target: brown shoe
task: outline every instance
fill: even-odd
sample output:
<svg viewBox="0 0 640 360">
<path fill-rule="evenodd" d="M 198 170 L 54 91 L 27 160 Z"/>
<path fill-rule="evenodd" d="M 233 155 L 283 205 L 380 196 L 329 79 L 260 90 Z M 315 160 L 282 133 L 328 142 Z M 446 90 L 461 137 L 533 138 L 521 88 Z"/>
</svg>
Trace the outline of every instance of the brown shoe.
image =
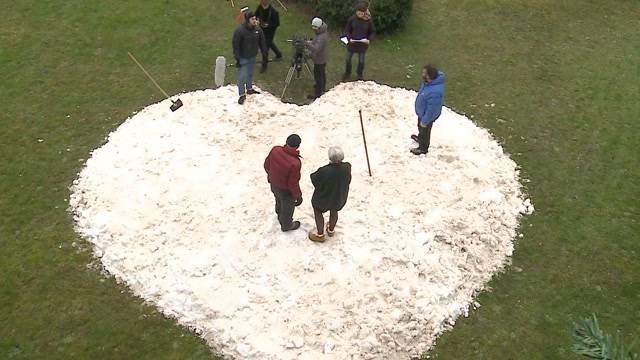
<svg viewBox="0 0 640 360">
<path fill-rule="evenodd" d="M 310 231 L 308 235 L 309 240 L 316 242 L 324 242 L 325 240 L 325 238 L 324 234 L 318 234 L 312 231 Z"/>
<path fill-rule="evenodd" d="M 327 224 L 326 228 L 326 232 L 329 237 L 333 237 L 335 234 L 335 230 L 336 229 L 332 230 L 329 228 L 329 224 Z"/>
</svg>

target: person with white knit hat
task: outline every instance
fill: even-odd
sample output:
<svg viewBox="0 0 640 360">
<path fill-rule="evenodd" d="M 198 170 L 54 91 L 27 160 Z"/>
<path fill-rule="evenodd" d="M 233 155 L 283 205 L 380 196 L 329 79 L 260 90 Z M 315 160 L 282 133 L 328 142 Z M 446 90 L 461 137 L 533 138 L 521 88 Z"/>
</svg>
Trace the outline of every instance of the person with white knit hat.
<svg viewBox="0 0 640 360">
<path fill-rule="evenodd" d="M 306 96 L 308 99 L 313 100 L 321 96 L 326 91 L 326 64 L 328 56 L 328 28 L 321 18 L 317 17 L 314 17 L 311 23 L 311 27 L 316 34 L 313 40 L 307 41 L 306 46 L 310 50 L 312 59 L 314 64 L 314 94 Z"/>
</svg>

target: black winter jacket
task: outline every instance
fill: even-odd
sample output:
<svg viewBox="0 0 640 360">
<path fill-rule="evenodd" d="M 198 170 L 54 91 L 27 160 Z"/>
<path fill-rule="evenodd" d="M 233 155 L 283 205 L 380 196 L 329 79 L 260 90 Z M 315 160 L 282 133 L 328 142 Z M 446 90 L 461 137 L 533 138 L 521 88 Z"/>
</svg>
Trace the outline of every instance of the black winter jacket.
<svg viewBox="0 0 640 360">
<path fill-rule="evenodd" d="M 266 45 L 264 35 L 260 28 L 254 28 L 245 23 L 239 26 L 234 32 L 232 40 L 232 44 L 234 56 L 237 62 L 241 58 L 252 58 L 257 56 L 259 50 L 263 52 L 266 50 Z"/>
<path fill-rule="evenodd" d="M 277 10 L 270 5 L 265 9 L 259 4 L 255 12 L 256 18 L 260 21 L 260 25 L 264 31 L 274 31 L 279 25 L 279 14 Z"/>
<path fill-rule="evenodd" d="M 313 184 L 315 188 L 311 201 L 314 209 L 318 209 L 322 211 L 333 210 L 339 211 L 343 208 L 347 201 L 351 179 L 351 164 L 347 162 L 342 162 L 338 163 L 331 163 L 320 168 L 315 172 L 310 175 Z"/>
<path fill-rule="evenodd" d="M 353 15 L 348 19 L 344 34 L 350 40 L 358 40 L 367 39 L 371 40 L 375 34 L 375 28 L 372 19 L 360 19 L 357 15 Z M 359 53 L 366 52 L 369 45 L 361 42 L 350 42 L 347 46 L 349 51 Z"/>
</svg>

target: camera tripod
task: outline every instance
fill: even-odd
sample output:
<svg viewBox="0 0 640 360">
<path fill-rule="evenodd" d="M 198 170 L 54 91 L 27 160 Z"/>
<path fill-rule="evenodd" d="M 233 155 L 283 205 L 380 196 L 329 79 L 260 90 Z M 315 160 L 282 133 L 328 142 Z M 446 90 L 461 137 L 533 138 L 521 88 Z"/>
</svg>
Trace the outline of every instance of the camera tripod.
<svg viewBox="0 0 640 360">
<path fill-rule="evenodd" d="M 287 88 L 293 78 L 294 72 L 296 73 L 296 78 L 300 78 L 303 66 L 309 73 L 309 74 L 313 76 L 313 74 L 308 63 L 308 56 L 303 53 L 301 54 L 296 54 L 292 60 L 291 65 L 289 69 L 285 79 L 285 83 L 281 97 L 281 100 L 284 100 L 284 96 Z"/>
</svg>

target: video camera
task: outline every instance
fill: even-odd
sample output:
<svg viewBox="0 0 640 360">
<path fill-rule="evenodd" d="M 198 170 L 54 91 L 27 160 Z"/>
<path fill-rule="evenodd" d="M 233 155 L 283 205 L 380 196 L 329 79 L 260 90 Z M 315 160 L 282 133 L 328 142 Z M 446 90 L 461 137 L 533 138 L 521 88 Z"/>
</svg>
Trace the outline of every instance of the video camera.
<svg viewBox="0 0 640 360">
<path fill-rule="evenodd" d="M 308 62 L 309 57 L 306 42 L 311 39 L 307 39 L 301 36 L 294 36 L 293 39 L 289 39 L 286 41 L 290 42 L 294 50 L 294 54 L 292 59 L 291 64 L 285 79 L 285 85 L 280 99 L 284 100 L 284 96 L 287 88 L 294 75 L 294 71 L 296 74 L 296 78 L 300 78 L 303 66 L 307 69 L 310 75 L 311 73 Z"/>
<path fill-rule="evenodd" d="M 294 54 L 291 62 L 291 66 L 294 67 L 297 73 L 297 77 L 300 77 L 300 73 L 302 69 L 303 64 L 307 62 L 308 55 L 306 49 L 306 41 L 311 40 L 300 36 L 295 35 L 293 39 L 289 39 L 286 41 L 290 42 L 294 50 Z"/>
</svg>

